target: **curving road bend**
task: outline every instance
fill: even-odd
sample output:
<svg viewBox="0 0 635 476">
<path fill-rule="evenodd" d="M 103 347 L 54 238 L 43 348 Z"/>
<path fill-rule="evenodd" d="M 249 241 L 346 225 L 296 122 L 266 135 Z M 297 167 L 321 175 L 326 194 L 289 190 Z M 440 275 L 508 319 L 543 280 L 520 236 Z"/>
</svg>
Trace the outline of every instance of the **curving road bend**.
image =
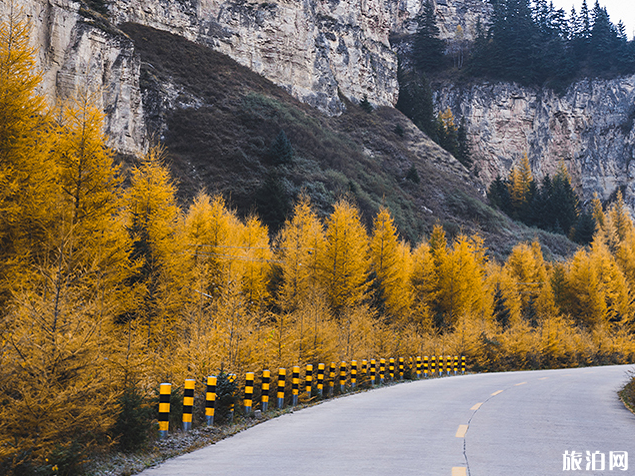
<svg viewBox="0 0 635 476">
<path fill-rule="evenodd" d="M 171 460 L 140 473 L 145 476 L 177 476 L 237 475 L 244 476 L 329 475 L 508 476 L 544 476 L 573 474 L 596 475 L 635 474 L 635 416 L 625 409 L 616 393 L 628 379 L 627 374 L 634 366 L 610 366 L 589 368 L 482 374 L 416 381 L 340 398 L 265 422 L 211 446 Z M 616 452 L 628 452 L 628 470 L 624 470 L 625 458 Z"/>
</svg>

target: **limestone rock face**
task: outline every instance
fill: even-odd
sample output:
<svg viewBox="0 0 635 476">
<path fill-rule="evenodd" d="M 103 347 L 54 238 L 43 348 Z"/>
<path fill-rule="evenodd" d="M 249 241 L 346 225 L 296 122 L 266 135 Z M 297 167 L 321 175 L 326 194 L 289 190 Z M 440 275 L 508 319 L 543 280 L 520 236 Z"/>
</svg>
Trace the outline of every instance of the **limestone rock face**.
<svg viewBox="0 0 635 476">
<path fill-rule="evenodd" d="M 465 87 L 450 85 L 441 88 L 436 94 L 436 104 L 440 110 L 450 107 L 456 116 L 465 118 L 471 147 L 483 181 L 488 185 L 498 174 L 505 176 L 513 164 L 527 152 L 535 175 L 539 178 L 548 173 L 553 174 L 563 160 L 583 198 L 588 201 L 596 191 L 601 199 L 606 199 L 619 187 L 624 188 L 627 202 L 635 209 L 635 164 L 634 160 L 635 128 L 635 76 L 611 80 L 586 80 L 571 85 L 564 95 L 560 96 L 549 90 L 526 88 L 507 83 L 481 84 Z"/>
<path fill-rule="evenodd" d="M 108 29 L 105 23 L 100 24 L 98 19 L 92 18 L 80 10 L 80 4 L 69 0 L 25 0 L 15 3 L 14 8 L 22 10 L 32 24 L 33 32 L 32 40 L 38 51 L 38 66 L 43 75 L 41 90 L 52 102 L 66 99 L 76 94 L 91 94 L 96 106 L 102 108 L 106 114 L 105 131 L 110 139 L 110 146 L 121 153 L 134 154 L 143 150 L 146 135 L 139 82 L 140 61 L 130 40 L 113 29 Z M 9 2 L 0 2 L 0 15 L 5 19 L 10 9 Z"/>
<path fill-rule="evenodd" d="M 338 92 L 354 101 L 359 101 L 365 96 L 375 105 L 393 105 L 397 101 L 398 92 L 396 55 L 390 50 L 389 37 L 391 17 L 382 0 L 303 0 L 299 1 L 281 0 L 273 1 L 213 0 L 114 0 L 110 8 L 116 23 L 135 22 L 172 32 L 206 45 L 225 54 L 283 87 L 294 96 L 330 114 L 339 114 L 343 107 Z"/>
<path fill-rule="evenodd" d="M 433 0 L 436 8 L 437 22 L 440 32 L 440 38 L 450 41 L 457 39 L 457 30 L 460 25 L 463 34 L 462 40 L 471 40 L 475 38 L 479 17 L 482 24 L 486 24 L 492 7 L 487 0 Z M 426 0 L 386 0 L 387 7 L 390 12 L 391 24 L 391 34 L 396 35 L 414 34 L 417 29 L 416 17 L 425 5 Z"/>
</svg>

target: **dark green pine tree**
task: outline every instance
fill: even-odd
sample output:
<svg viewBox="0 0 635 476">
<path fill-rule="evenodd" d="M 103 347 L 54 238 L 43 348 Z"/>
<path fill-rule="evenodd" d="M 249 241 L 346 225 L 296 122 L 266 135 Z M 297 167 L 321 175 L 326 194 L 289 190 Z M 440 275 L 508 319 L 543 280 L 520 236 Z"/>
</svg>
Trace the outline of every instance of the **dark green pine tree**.
<svg viewBox="0 0 635 476">
<path fill-rule="evenodd" d="M 557 231 L 559 227 L 562 233 L 568 235 L 578 219 L 579 207 L 579 201 L 577 196 L 572 187 L 568 176 L 560 172 L 553 178 L 553 191 L 551 203 L 551 211 L 552 215 L 555 219 L 553 223 L 554 231 Z"/>
<path fill-rule="evenodd" d="M 607 12 L 605 8 L 601 8 L 597 0 L 596 0 L 593 12 L 593 26 L 591 32 L 591 37 L 589 43 L 589 62 L 592 69 L 596 74 L 600 74 L 611 69 L 615 62 L 615 55 L 619 42 L 615 26 L 611 23 Z"/>
<path fill-rule="evenodd" d="M 413 57 L 416 67 L 425 72 L 435 71 L 441 68 L 444 62 L 445 42 L 439 38 L 440 32 L 436 22 L 436 16 L 435 7 L 432 1 L 428 0 L 425 4 L 423 10 L 417 17 L 418 28 L 414 38 L 413 49 Z"/>
<path fill-rule="evenodd" d="M 583 245 L 589 245 L 592 241 L 595 233 L 596 227 L 596 223 L 594 218 L 592 214 L 587 211 L 583 211 L 579 216 L 575 228 L 573 239 L 576 243 Z"/>
<path fill-rule="evenodd" d="M 494 306 L 493 315 L 496 321 L 501 327 L 504 331 L 509 327 L 510 313 L 507 307 L 505 299 L 499 286 L 497 286 L 494 296 Z"/>
<path fill-rule="evenodd" d="M 425 74 L 416 75 L 411 72 L 406 71 L 399 67 L 398 70 L 399 92 L 399 96 L 396 108 L 409 118 L 422 131 L 434 140 L 436 137 L 436 118 L 434 112 L 434 106 L 430 84 Z"/>
<path fill-rule="evenodd" d="M 507 180 L 503 178 L 499 175 L 489 186 L 487 194 L 488 199 L 491 205 L 499 209 L 504 213 L 511 217 L 512 211 L 512 203 Z"/>
<path fill-rule="evenodd" d="M 254 198 L 256 208 L 258 215 L 271 232 L 276 232 L 281 228 L 292 209 L 292 200 L 284 179 L 277 172 L 271 172 L 257 191 Z"/>
<path fill-rule="evenodd" d="M 274 165 L 284 165 L 293 163 L 294 155 L 294 151 L 292 146 L 284 131 L 282 129 L 270 146 L 268 154 L 270 162 Z"/>
</svg>

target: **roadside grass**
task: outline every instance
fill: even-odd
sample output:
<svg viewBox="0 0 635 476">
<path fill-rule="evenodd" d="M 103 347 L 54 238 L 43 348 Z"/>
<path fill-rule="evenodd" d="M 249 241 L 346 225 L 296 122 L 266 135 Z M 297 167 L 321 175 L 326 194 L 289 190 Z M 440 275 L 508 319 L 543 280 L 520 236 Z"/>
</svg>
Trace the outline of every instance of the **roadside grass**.
<svg viewBox="0 0 635 476">
<path fill-rule="evenodd" d="M 621 400 L 624 404 L 631 412 L 635 414 L 635 372 L 630 371 L 629 374 L 630 380 L 618 393 Z"/>
</svg>

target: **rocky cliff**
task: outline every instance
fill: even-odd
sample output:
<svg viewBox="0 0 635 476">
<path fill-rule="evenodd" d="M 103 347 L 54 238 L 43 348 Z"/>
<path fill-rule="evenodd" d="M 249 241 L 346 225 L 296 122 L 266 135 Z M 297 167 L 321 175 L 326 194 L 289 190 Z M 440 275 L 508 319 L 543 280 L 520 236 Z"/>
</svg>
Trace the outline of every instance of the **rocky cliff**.
<svg viewBox="0 0 635 476">
<path fill-rule="evenodd" d="M 344 110 L 343 96 L 355 102 L 366 96 L 376 105 L 394 105 L 398 95 L 396 56 L 391 49 L 390 40 L 411 34 L 416 28 L 415 17 L 421 8 L 421 0 L 313 0 L 293 1 L 195 0 L 94 0 L 84 3 L 68 0 L 23 0 L 13 2 L 30 16 L 34 26 L 34 45 L 38 47 L 40 65 L 43 71 L 43 88 L 50 97 L 64 98 L 79 90 L 99 91 L 97 101 L 107 113 L 107 130 L 113 147 L 122 153 L 133 154 L 144 150 L 147 125 L 147 111 L 153 105 L 143 103 L 140 85 L 140 60 L 132 41 L 117 28 L 123 22 L 134 22 L 166 30 L 208 46 L 227 55 L 274 82 L 299 99 L 333 116 Z M 457 116 L 466 118 L 473 152 L 484 185 L 500 174 L 506 174 L 513 163 L 527 150 L 537 176 L 553 171 L 561 159 L 567 163 L 585 200 L 597 191 L 603 199 L 622 186 L 633 204 L 633 155 L 634 77 L 610 81 L 585 81 L 571 86 L 562 97 L 548 90 L 524 88 L 509 84 L 441 85 L 435 96 L 438 110 L 450 107 Z M 474 35 L 476 21 L 487 16 L 488 4 L 483 0 L 436 0 L 442 36 L 454 41 L 459 24 L 467 40 Z M 6 14 L 12 2 L 1 2 L 0 14 Z"/>
<path fill-rule="evenodd" d="M 551 90 L 527 88 L 504 83 L 464 86 L 446 85 L 436 92 L 436 103 L 439 109 L 451 108 L 457 116 L 465 118 L 471 147 L 483 181 L 487 184 L 500 175 L 505 176 L 514 163 L 527 151 L 535 175 L 539 178 L 555 171 L 561 160 L 565 162 L 583 199 L 590 200 L 596 192 L 604 200 L 621 187 L 631 207 L 635 207 L 635 168 L 634 155 L 635 133 L 635 76 L 612 80 L 586 80 L 571 85 L 564 94 L 558 95 Z"/>
<path fill-rule="evenodd" d="M 79 3 L 68 0 L 25 0 L 20 2 L 14 2 L 14 9 L 22 9 L 33 25 L 32 42 L 38 53 L 38 65 L 43 74 L 42 90 L 51 101 L 64 99 L 78 92 L 93 94 L 96 102 L 106 113 L 106 131 L 110 138 L 110 145 L 121 153 L 133 154 L 143 149 L 146 133 L 143 117 L 143 110 L 139 82 L 140 61 L 134 50 L 132 41 L 100 18 L 83 9 Z M 0 5 L 0 16 L 5 17 L 10 12 L 11 2 L 2 1 Z"/>
</svg>

